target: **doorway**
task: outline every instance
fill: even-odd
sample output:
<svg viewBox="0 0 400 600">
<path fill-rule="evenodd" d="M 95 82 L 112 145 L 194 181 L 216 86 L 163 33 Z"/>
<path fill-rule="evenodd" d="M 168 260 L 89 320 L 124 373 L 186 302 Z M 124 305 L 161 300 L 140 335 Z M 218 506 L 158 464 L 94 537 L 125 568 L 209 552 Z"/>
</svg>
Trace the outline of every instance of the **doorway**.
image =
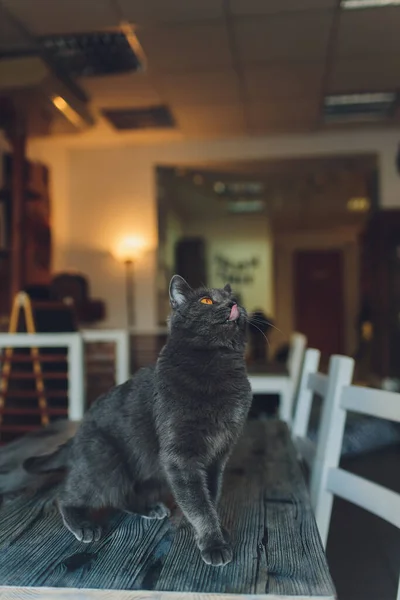
<svg viewBox="0 0 400 600">
<path fill-rule="evenodd" d="M 305 334 L 308 339 L 308 346 L 317 348 L 325 355 L 343 353 L 344 349 L 344 288 L 343 255 L 340 250 L 331 250 L 327 251 L 319 250 L 294 252 L 294 287 L 295 295 L 294 299 L 295 325 L 296 330 Z"/>
</svg>

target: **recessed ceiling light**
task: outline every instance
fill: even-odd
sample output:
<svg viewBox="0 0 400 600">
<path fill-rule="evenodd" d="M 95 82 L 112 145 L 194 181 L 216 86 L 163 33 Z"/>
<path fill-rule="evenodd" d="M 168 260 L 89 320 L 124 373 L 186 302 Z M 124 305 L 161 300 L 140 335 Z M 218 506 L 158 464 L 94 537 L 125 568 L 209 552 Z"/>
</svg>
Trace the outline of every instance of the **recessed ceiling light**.
<svg viewBox="0 0 400 600">
<path fill-rule="evenodd" d="M 358 122 L 384 119 L 390 116 L 394 109 L 397 98 L 396 92 L 374 92 L 372 93 L 339 94 L 326 96 L 324 102 L 324 117 L 326 121 L 348 121 Z"/>
<path fill-rule="evenodd" d="M 351 105 L 378 103 L 393 103 L 397 95 L 393 92 L 379 92 L 377 93 L 362 93 L 329 95 L 325 99 L 325 105 L 328 106 Z"/>
<path fill-rule="evenodd" d="M 64 117 L 74 125 L 81 128 L 84 124 L 84 122 L 80 115 L 68 104 L 64 98 L 58 95 L 51 96 L 51 101 L 56 108 L 64 115 Z"/>
<path fill-rule="evenodd" d="M 341 7 L 346 10 L 351 10 L 358 9 L 379 7 L 396 6 L 400 5 L 400 0 L 341 0 Z"/>
</svg>

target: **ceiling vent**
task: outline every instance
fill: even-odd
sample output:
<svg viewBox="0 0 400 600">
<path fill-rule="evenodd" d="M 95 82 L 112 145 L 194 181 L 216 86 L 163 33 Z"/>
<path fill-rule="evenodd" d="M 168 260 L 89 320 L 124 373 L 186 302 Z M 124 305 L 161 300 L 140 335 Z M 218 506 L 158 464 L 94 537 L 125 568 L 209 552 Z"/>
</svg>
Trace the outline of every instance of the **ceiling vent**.
<svg viewBox="0 0 400 600">
<path fill-rule="evenodd" d="M 131 72 L 141 70 L 142 65 L 138 55 L 134 51 L 124 32 L 103 31 L 97 32 L 63 35 L 56 35 L 40 37 L 38 41 L 44 52 L 51 61 L 54 67 L 71 77 L 79 77 L 102 76 Z"/>
<path fill-rule="evenodd" d="M 167 106 L 155 106 L 135 109 L 103 109 L 102 113 L 111 123 L 117 130 L 136 130 L 154 128 L 171 128 L 175 126 L 174 120 Z"/>
</svg>

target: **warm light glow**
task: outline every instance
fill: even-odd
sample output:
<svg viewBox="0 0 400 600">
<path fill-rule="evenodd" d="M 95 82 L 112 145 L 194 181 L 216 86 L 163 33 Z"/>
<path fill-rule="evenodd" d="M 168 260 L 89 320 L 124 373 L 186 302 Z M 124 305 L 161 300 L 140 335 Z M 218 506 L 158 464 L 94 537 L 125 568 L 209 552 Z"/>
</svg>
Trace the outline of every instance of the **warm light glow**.
<svg viewBox="0 0 400 600">
<path fill-rule="evenodd" d="M 124 262 L 132 262 L 138 259 L 143 253 L 146 247 L 146 243 L 144 239 L 138 236 L 128 236 L 121 239 L 116 246 L 114 254 L 117 259 Z"/>
<path fill-rule="evenodd" d="M 352 212 L 367 212 L 370 208 L 370 202 L 368 198 L 361 197 L 359 198 L 355 197 L 348 200 L 347 205 L 347 209 Z"/>
<path fill-rule="evenodd" d="M 65 117 L 68 120 L 75 126 L 82 126 L 83 121 L 78 113 L 67 103 L 65 99 L 58 95 L 52 97 L 51 100 L 53 104 Z"/>
</svg>

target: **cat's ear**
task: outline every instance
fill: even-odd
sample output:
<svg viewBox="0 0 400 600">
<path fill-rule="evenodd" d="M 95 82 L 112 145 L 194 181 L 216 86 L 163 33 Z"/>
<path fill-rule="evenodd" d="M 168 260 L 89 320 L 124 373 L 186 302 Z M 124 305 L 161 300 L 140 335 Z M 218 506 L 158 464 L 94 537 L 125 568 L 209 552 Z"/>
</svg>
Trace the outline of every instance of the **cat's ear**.
<svg viewBox="0 0 400 600">
<path fill-rule="evenodd" d="M 188 284 L 182 277 L 178 275 L 174 275 L 171 280 L 169 289 L 169 293 L 171 306 L 174 310 L 176 308 L 185 302 L 192 291 L 192 288 Z"/>
<path fill-rule="evenodd" d="M 229 283 L 225 285 L 224 290 L 225 291 L 230 294 L 232 293 L 232 289 L 230 284 Z"/>
</svg>

